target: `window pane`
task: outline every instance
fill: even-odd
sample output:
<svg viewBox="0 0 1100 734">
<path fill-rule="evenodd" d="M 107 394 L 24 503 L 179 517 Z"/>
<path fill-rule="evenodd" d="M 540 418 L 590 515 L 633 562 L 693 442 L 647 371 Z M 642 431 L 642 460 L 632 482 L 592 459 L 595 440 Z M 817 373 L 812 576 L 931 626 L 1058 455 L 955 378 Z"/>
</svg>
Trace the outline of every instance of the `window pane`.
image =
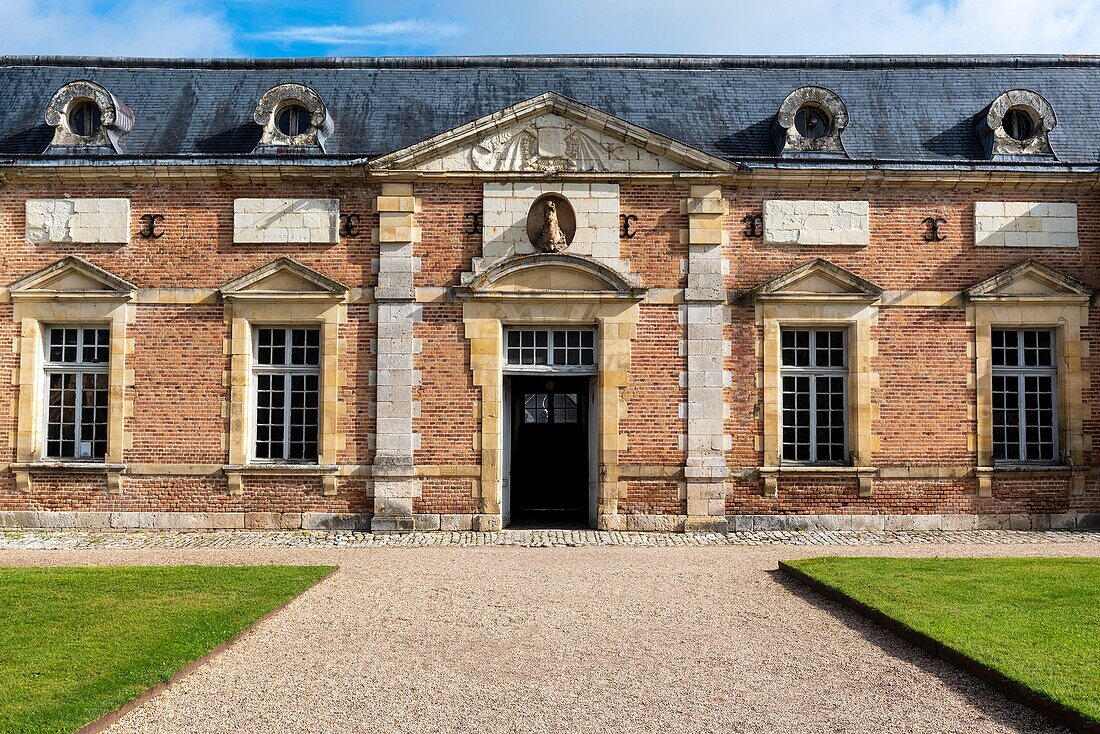
<svg viewBox="0 0 1100 734">
<path fill-rule="evenodd" d="M 783 437 L 783 459 L 789 461 L 807 461 L 811 460 L 810 433 L 810 378 L 806 376 L 785 376 L 782 381 L 783 403 L 782 415 Z"/>
<path fill-rule="evenodd" d="M 1026 459 L 1033 461 L 1054 461 L 1054 425 L 1053 378 L 1048 376 L 1026 376 L 1024 390 L 1025 413 L 1024 418 Z"/>
<path fill-rule="evenodd" d="M 48 385 L 47 456 L 53 458 L 75 458 L 77 379 L 77 373 L 55 373 L 49 375 Z"/>
<path fill-rule="evenodd" d="M 291 339 L 291 357 L 290 364 L 308 366 L 319 365 L 319 330 L 315 329 L 290 329 Z"/>
<path fill-rule="evenodd" d="M 841 462 L 845 460 L 844 437 L 845 412 L 844 407 L 844 378 L 829 376 L 817 376 L 815 380 L 816 404 L 816 419 L 817 427 L 816 436 L 817 462 Z"/>
<path fill-rule="evenodd" d="M 525 394 L 524 399 L 524 422 L 530 424 L 549 423 L 548 394 L 540 393 L 535 394 Z"/>
<path fill-rule="evenodd" d="M 261 365 L 282 365 L 286 363 L 286 329 L 261 328 L 256 330 L 257 346 L 257 363 Z"/>
<path fill-rule="evenodd" d="M 108 415 L 108 375 L 103 373 L 84 373 L 82 379 L 80 437 L 78 452 L 79 458 L 104 458 L 106 454 Z"/>
<path fill-rule="evenodd" d="M 286 376 L 279 374 L 259 374 L 257 378 L 256 444 L 255 451 L 256 457 L 262 459 L 285 459 L 284 441 L 285 421 L 285 396 Z"/>
<path fill-rule="evenodd" d="M 103 364 L 109 363 L 109 329 L 83 329 L 83 345 L 81 358 L 83 363 L 90 364 L 98 363 Z"/>
<path fill-rule="evenodd" d="M 808 367 L 810 363 L 810 330 L 784 330 L 781 334 L 782 350 L 782 366 L 789 367 Z"/>
<path fill-rule="evenodd" d="M 993 329 L 991 333 L 991 341 L 993 366 L 1017 366 L 1019 362 L 1019 332 L 1015 331 Z"/>
<path fill-rule="evenodd" d="M 553 397 L 554 419 L 553 423 L 577 423 L 578 419 L 578 398 L 577 394 L 556 393 Z"/>
<path fill-rule="evenodd" d="M 289 459 L 297 461 L 316 461 L 317 455 L 319 417 L 319 376 L 315 374 L 299 374 L 291 376 Z"/>
<path fill-rule="evenodd" d="M 1019 391 L 1018 377 L 1014 375 L 996 375 L 992 377 L 993 393 L 993 418 L 994 460 L 1017 461 L 1021 459 L 1019 442 L 1020 436 Z"/>
</svg>

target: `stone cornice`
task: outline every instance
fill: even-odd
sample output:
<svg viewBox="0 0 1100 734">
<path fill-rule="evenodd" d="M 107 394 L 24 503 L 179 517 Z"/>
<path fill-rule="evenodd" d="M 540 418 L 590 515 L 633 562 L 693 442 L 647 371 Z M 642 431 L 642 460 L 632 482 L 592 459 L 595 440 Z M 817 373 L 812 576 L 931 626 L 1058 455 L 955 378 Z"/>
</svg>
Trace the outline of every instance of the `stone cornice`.
<svg viewBox="0 0 1100 734">
<path fill-rule="evenodd" d="M 108 165 L 45 165 L 41 162 L 15 161 L 0 165 L 0 186 L 49 183 L 64 184 L 92 184 L 139 183 L 179 185 L 200 184 L 244 185 L 259 182 L 330 182 L 336 184 L 369 184 L 394 181 L 425 183 L 476 183 L 490 181 L 618 182 L 625 184 L 719 184 L 736 189 L 757 186 L 828 187 L 905 187 L 973 191 L 986 189 L 1043 190 L 1094 190 L 1100 187 L 1100 167 L 1094 166 L 1025 169 L 1004 167 L 960 169 L 928 167 L 915 168 L 815 167 L 785 168 L 757 167 L 737 172 L 561 173 L 551 176 L 542 173 L 385 171 L 370 171 L 363 162 L 352 164 L 314 163 L 310 164 L 176 163 L 131 164 L 119 162 Z"/>
</svg>

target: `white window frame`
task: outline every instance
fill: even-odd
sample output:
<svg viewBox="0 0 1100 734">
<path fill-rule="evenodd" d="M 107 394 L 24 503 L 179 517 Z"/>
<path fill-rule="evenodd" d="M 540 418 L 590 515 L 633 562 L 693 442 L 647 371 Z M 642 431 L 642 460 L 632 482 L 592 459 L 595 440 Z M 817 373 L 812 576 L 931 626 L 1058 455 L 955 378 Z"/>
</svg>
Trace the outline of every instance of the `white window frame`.
<svg viewBox="0 0 1100 734">
<path fill-rule="evenodd" d="M 534 374 L 544 373 L 589 375 L 598 374 L 599 356 L 599 339 L 595 328 L 589 327 L 561 326 L 546 327 L 515 326 L 505 327 L 503 337 L 503 367 L 506 374 Z M 526 365 L 509 363 L 508 358 L 510 333 L 543 332 L 547 334 L 548 363 Z M 554 364 L 555 348 L 576 348 L 556 344 L 556 335 L 569 332 L 591 333 L 593 361 L 591 365 Z"/>
<path fill-rule="evenodd" d="M 847 466 L 852 465 L 849 446 L 851 425 L 849 395 L 850 369 L 849 330 L 843 326 L 829 325 L 790 325 L 780 327 L 779 338 L 779 383 L 778 388 L 779 406 L 779 457 L 781 465 L 792 466 Z M 816 377 L 842 377 L 843 431 L 843 450 L 844 460 L 818 460 L 817 423 L 817 403 Z M 809 432 L 810 460 L 791 460 L 784 457 L 784 380 L 786 376 L 795 377 L 808 377 L 810 389 L 809 408 L 810 419 Z M 815 357 L 818 332 L 841 332 L 844 364 L 840 367 L 817 367 L 812 365 Z M 811 357 L 811 366 L 784 366 L 783 361 L 783 333 L 805 331 L 810 333 L 809 351 Z"/>
<path fill-rule="evenodd" d="M 1018 424 L 1019 433 L 1018 446 L 1020 459 L 993 459 L 994 466 L 1031 465 L 1056 465 L 1061 463 L 1060 444 L 1059 400 L 1060 382 L 1058 371 L 1058 334 L 1056 329 L 1040 327 L 1006 327 L 990 326 L 990 362 L 991 378 L 1002 376 L 1017 376 Z M 1051 400 L 1052 422 L 1052 459 L 1028 459 L 1027 454 L 1026 392 L 1025 385 L 1027 376 L 1051 377 L 1052 390 Z M 1050 336 L 1051 366 L 1024 366 L 1024 332 L 1047 332 Z M 992 345 L 992 332 L 1016 332 L 1017 340 L 1018 365 L 1012 366 L 994 366 L 992 356 L 997 348 Z M 994 402 L 996 393 L 991 380 L 990 403 L 992 414 L 996 413 Z M 996 456 L 996 442 L 992 446 L 992 455 Z"/>
<path fill-rule="evenodd" d="M 111 323 L 47 323 L 42 330 L 42 389 L 43 407 L 41 419 L 42 433 L 41 456 L 48 461 L 104 463 L 110 450 L 110 413 Z M 79 446 L 83 423 L 83 379 L 85 374 L 106 375 L 108 396 L 106 433 L 104 439 L 106 443 L 104 456 L 58 456 L 49 454 L 50 377 L 56 374 L 76 374 L 74 413 L 75 421 L 74 429 L 75 443 Z M 55 330 L 77 330 L 76 351 L 78 362 L 54 362 L 50 361 L 51 334 Z M 107 331 L 108 360 L 101 363 L 83 363 L 84 334 L 86 330 Z"/>
<path fill-rule="evenodd" d="M 321 365 L 323 358 L 322 342 L 324 337 L 322 326 L 317 324 L 252 324 L 252 344 L 249 394 L 250 402 L 249 461 L 256 464 L 318 465 L 321 453 L 321 400 L 322 396 Z M 290 437 L 291 387 L 293 375 L 315 375 L 317 379 L 317 456 L 311 459 L 289 459 L 291 441 Z M 259 379 L 260 375 L 284 375 L 283 438 L 283 458 L 262 458 L 257 456 L 259 395 Z M 291 333 L 295 330 L 314 331 L 318 333 L 318 365 L 297 365 L 289 364 L 292 345 Z M 260 342 L 258 336 L 261 330 L 283 331 L 288 335 L 285 344 L 286 364 L 278 365 L 261 364 L 259 358 Z"/>
</svg>

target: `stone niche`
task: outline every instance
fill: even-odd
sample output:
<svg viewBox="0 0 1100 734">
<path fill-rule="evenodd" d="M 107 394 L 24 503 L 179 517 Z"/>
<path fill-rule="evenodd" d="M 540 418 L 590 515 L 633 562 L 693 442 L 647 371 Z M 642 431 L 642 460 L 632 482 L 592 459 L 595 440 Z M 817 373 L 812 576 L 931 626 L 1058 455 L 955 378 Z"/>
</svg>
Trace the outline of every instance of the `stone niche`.
<svg viewBox="0 0 1100 734">
<path fill-rule="evenodd" d="M 535 207 L 537 202 L 566 200 L 574 216 L 575 229 L 567 249 L 568 254 L 594 259 L 620 272 L 630 272 L 627 264 L 620 259 L 619 238 L 619 185 L 612 183 L 485 183 L 483 191 L 483 243 L 481 256 L 475 259 L 473 277 L 505 258 L 541 252 L 533 243 L 530 231 L 541 229 L 542 223 L 528 221 L 533 214 L 538 217 L 543 207 Z"/>
</svg>

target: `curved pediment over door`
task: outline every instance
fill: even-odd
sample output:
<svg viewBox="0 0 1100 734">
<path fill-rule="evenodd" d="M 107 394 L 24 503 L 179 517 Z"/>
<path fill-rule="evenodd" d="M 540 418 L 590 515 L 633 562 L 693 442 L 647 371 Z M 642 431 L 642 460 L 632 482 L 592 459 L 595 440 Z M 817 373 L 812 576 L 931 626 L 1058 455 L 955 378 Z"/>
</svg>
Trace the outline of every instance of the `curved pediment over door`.
<svg viewBox="0 0 1100 734">
<path fill-rule="evenodd" d="M 515 257 L 499 262 L 478 276 L 467 285 L 455 288 L 458 296 L 466 298 L 542 298 L 592 300 L 617 299 L 639 301 L 644 297 L 645 291 L 636 275 L 630 274 L 625 275 L 594 259 L 566 254 L 536 254 Z"/>
</svg>

